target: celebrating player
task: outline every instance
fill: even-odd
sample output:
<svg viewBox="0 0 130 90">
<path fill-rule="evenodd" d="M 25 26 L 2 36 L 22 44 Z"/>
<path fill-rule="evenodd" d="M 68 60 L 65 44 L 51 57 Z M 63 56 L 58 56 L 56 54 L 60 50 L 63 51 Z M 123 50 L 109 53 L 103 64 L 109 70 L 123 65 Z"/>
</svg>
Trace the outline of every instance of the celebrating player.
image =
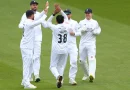
<svg viewBox="0 0 130 90">
<path fill-rule="evenodd" d="M 64 19 L 68 20 L 66 19 L 68 19 L 66 14 L 60 9 L 59 5 L 55 4 L 57 5 L 55 5 L 56 9 L 53 14 L 54 15 L 51 15 L 47 22 L 48 22 L 48 25 L 50 29 L 51 29 L 53 33 L 52 44 L 51 59 L 50 65 L 50 69 L 52 73 L 55 77 L 57 81 L 57 86 L 59 89 L 62 85 L 64 70 L 66 65 L 68 53 L 67 55 L 67 36 L 68 24 L 66 23 L 64 23 Z M 54 17 L 58 12 L 61 12 L 62 15 L 60 15 L 56 16 L 56 21 L 58 24 L 56 25 L 52 24 L 52 20 Z"/>
<path fill-rule="evenodd" d="M 92 9 L 89 8 L 85 10 L 86 19 L 85 17 L 85 19 L 80 21 L 79 25 L 82 27 L 86 27 L 86 28 L 85 32 L 81 35 L 80 45 L 79 48 L 80 52 L 79 50 L 80 54 L 80 63 L 82 68 L 84 72 L 84 78 L 83 76 L 82 80 L 86 80 L 89 76 L 89 81 L 92 82 L 93 82 L 94 78 L 95 80 L 96 64 L 96 56 L 95 58 L 96 54 L 96 36 L 100 34 L 101 30 L 101 29 L 97 21 L 93 19 L 92 18 Z M 86 62 L 86 58 L 88 58 L 88 62 Z"/>
<path fill-rule="evenodd" d="M 95 59 L 96 53 L 96 36 L 100 34 L 101 30 L 100 26 L 99 26 L 97 21 L 93 19 L 92 18 L 92 9 L 89 8 L 85 10 L 85 14 L 86 18 L 83 20 L 81 20 L 79 24 L 81 28 L 78 30 L 82 30 L 76 34 L 81 35 L 80 43 L 79 47 L 80 63 L 81 66 L 84 72 L 84 78 L 83 76 L 82 80 L 86 80 L 89 76 L 89 81 L 92 82 L 93 82 L 94 78 L 95 80 L 96 64 L 96 57 Z M 71 32 L 71 35 L 75 35 L 76 33 Z M 88 59 L 88 61 L 85 60 Z"/>
<path fill-rule="evenodd" d="M 21 40 L 20 46 L 21 50 L 22 57 L 23 63 L 23 79 L 21 85 L 23 85 L 25 89 L 33 89 L 37 88 L 37 87 L 31 84 L 30 81 L 30 77 L 32 73 L 31 70 L 33 59 L 33 52 L 35 44 L 34 45 L 35 41 L 34 43 L 35 37 L 35 35 L 34 35 L 36 31 L 35 30 L 35 26 L 37 26 L 41 24 L 42 23 L 44 23 L 45 19 L 47 16 L 44 14 L 47 13 L 47 8 L 46 10 L 42 12 L 45 13 L 40 17 L 42 18 L 38 17 L 40 18 L 36 21 L 35 19 L 34 21 L 34 11 L 30 10 L 28 10 L 26 11 L 26 15 L 27 19 L 24 21 L 23 26 L 24 31 L 23 36 Z"/>
<path fill-rule="evenodd" d="M 75 81 L 75 79 L 77 71 L 77 61 L 78 51 L 76 43 L 76 37 L 69 34 L 68 35 L 68 40 L 67 38 L 68 42 L 68 46 L 67 44 L 68 48 L 68 52 L 70 57 L 70 63 L 71 67 L 70 65 L 69 76 L 69 80 L 70 78 L 69 82 L 70 84 L 75 85 L 78 83 Z M 72 19 L 71 20 L 72 13 L 71 15 L 71 10 L 67 9 L 63 11 L 65 12 L 64 13 L 68 16 L 68 20 L 69 24 L 71 27 L 73 32 L 78 32 L 78 26 L 79 28 L 78 22 Z"/>
<path fill-rule="evenodd" d="M 40 80 L 39 74 L 40 68 L 40 60 L 41 50 L 42 36 L 41 25 L 40 24 L 36 26 L 35 29 L 35 41 L 33 51 L 34 52 L 33 55 L 33 66 L 32 73 L 34 73 L 35 78 L 35 82 L 39 82 Z M 31 11 L 32 9 L 34 12 L 34 20 L 38 19 L 40 17 L 44 14 L 46 13 L 41 12 L 41 13 L 37 11 L 38 7 L 38 2 L 34 1 L 31 1 L 30 4 Z M 23 29 L 24 25 L 23 25 L 25 21 L 27 18 L 26 19 L 26 14 L 24 13 L 21 19 L 19 26 L 19 28 Z M 45 29 L 47 26 L 46 22 L 43 22 L 42 25 Z M 46 6 L 47 8 L 49 4 L 49 3 L 47 1 Z M 33 77 L 31 77 L 30 80 L 33 81 Z"/>
</svg>

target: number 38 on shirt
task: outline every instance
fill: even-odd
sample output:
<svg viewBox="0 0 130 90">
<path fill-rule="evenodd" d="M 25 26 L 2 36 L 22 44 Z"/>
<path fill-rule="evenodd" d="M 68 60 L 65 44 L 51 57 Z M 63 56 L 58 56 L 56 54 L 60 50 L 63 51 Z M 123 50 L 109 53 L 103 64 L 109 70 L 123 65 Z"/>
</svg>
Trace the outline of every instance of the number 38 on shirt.
<svg viewBox="0 0 130 90">
<path fill-rule="evenodd" d="M 58 43 L 66 43 L 67 41 L 67 34 L 58 34 L 59 38 L 59 39 Z"/>
</svg>

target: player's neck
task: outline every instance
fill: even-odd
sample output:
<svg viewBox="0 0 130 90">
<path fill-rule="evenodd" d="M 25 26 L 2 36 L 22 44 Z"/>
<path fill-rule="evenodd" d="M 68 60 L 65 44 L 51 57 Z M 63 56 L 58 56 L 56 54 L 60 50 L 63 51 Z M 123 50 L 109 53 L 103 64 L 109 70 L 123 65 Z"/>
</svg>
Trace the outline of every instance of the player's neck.
<svg viewBox="0 0 130 90">
<path fill-rule="evenodd" d="M 28 19 L 33 20 L 31 17 L 28 17 Z"/>
<path fill-rule="evenodd" d="M 33 10 L 35 14 L 37 11 L 37 10 Z M 32 9 L 31 8 L 31 10 L 32 10 Z"/>
<path fill-rule="evenodd" d="M 68 20 L 71 20 L 71 18 L 68 18 Z"/>
<path fill-rule="evenodd" d="M 91 20 L 93 18 L 86 18 L 86 20 Z"/>
</svg>

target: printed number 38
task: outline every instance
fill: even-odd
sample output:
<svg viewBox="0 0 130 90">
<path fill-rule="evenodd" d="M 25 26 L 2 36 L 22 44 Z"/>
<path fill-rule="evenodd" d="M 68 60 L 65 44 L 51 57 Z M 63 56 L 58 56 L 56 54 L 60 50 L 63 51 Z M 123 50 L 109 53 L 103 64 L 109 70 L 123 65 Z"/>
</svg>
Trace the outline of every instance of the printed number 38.
<svg viewBox="0 0 130 90">
<path fill-rule="evenodd" d="M 67 41 L 67 34 L 61 35 L 62 34 L 58 34 L 59 38 L 58 44 L 59 43 L 63 43 L 61 42 L 66 43 Z"/>
</svg>

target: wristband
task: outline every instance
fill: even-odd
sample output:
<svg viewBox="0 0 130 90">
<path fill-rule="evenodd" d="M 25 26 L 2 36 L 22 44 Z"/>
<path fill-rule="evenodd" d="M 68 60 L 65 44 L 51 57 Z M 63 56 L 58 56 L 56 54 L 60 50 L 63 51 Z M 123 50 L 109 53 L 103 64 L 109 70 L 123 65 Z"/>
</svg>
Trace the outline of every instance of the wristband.
<svg viewBox="0 0 130 90">
<path fill-rule="evenodd" d="M 54 16 L 57 15 L 53 13 L 52 15 Z"/>
</svg>

